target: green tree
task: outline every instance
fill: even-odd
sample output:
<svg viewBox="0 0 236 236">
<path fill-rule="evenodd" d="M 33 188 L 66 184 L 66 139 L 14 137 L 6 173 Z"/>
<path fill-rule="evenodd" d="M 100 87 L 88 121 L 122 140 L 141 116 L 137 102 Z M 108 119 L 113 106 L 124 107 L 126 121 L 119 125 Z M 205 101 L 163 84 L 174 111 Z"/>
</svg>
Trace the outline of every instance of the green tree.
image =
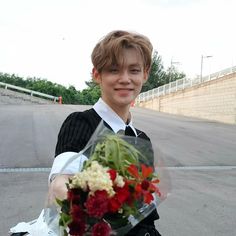
<svg viewBox="0 0 236 236">
<path fill-rule="evenodd" d="M 166 79 L 167 83 L 169 83 L 177 80 L 186 77 L 185 73 L 181 72 L 180 72 L 175 68 L 177 67 L 172 66 L 168 68 L 166 72 Z"/>
<path fill-rule="evenodd" d="M 83 104 L 92 105 L 98 100 L 101 95 L 100 86 L 91 79 L 92 80 L 88 81 L 85 82 L 88 87 L 89 88 L 84 89 L 81 94 L 82 94 L 82 98 Z"/>
<path fill-rule="evenodd" d="M 59 97 L 60 96 L 62 96 L 64 105 L 65 104 L 82 104 L 82 97 L 81 92 L 76 90 L 74 86 L 69 86 L 69 88 L 67 88 L 59 84 L 53 83 L 45 79 L 35 78 L 36 77 L 24 79 L 14 74 L 11 75 L 7 74 L 0 73 L 0 81 L 6 83 L 13 85 L 14 85 L 43 93 Z"/>
<path fill-rule="evenodd" d="M 160 55 L 159 56 L 157 51 L 154 51 L 154 54 L 152 59 L 152 63 L 148 80 L 147 81 L 144 85 L 141 92 L 144 92 L 158 87 L 173 81 L 184 78 L 185 76 L 186 75 L 182 72 L 179 72 L 173 65 L 167 69 L 167 71 L 164 70 L 164 68 L 161 56 Z"/>
<path fill-rule="evenodd" d="M 148 80 L 147 81 L 143 86 L 142 91 L 143 92 L 147 91 L 165 84 L 166 82 L 166 80 L 164 68 L 162 61 L 162 59 L 160 55 L 159 56 L 157 51 L 155 51 L 152 59 L 152 63 L 150 71 Z"/>
</svg>

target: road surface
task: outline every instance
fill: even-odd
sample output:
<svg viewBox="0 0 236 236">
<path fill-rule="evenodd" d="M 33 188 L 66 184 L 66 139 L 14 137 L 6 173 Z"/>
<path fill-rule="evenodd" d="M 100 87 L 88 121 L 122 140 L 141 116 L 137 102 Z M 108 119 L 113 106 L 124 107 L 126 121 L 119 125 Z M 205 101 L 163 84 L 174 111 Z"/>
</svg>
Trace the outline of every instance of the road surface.
<svg viewBox="0 0 236 236">
<path fill-rule="evenodd" d="M 205 235 L 212 236 L 231 236 L 236 235 L 236 216 L 236 126 L 192 118 L 174 116 L 140 108 L 132 108 L 135 126 L 145 131 L 151 137 L 153 145 L 159 164 L 167 167 L 163 175 L 167 181 L 169 193 L 167 199 L 159 205 L 158 210 L 161 217 L 155 224 L 163 236 L 190 236 Z M 59 129 L 66 116 L 72 112 L 89 108 L 89 106 L 63 105 L 0 105 L 0 184 L 1 188 L 0 195 L 1 202 L 0 221 L 0 235 L 6 236 L 10 227 L 21 221 L 30 221 L 37 218 L 46 201 L 47 183 L 48 172 L 53 161 L 55 145 Z"/>
</svg>

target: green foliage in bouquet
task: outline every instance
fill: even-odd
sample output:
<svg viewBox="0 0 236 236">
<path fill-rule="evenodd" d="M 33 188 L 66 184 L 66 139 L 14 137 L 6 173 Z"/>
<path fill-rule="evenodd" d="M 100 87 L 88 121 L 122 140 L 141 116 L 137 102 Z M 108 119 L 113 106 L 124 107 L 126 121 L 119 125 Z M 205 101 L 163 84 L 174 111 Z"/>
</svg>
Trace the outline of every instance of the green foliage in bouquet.
<svg viewBox="0 0 236 236">
<path fill-rule="evenodd" d="M 100 164 L 104 166 L 108 166 L 112 169 L 114 169 L 120 174 L 124 176 L 128 174 L 127 169 L 130 164 L 139 165 L 140 160 L 145 160 L 145 156 L 132 145 L 127 142 L 117 135 L 107 135 L 105 139 L 97 144 L 94 151 L 91 156 L 89 160 L 86 162 L 85 167 L 86 169 L 91 163 L 91 162 L 95 160 L 99 162 Z"/>
</svg>

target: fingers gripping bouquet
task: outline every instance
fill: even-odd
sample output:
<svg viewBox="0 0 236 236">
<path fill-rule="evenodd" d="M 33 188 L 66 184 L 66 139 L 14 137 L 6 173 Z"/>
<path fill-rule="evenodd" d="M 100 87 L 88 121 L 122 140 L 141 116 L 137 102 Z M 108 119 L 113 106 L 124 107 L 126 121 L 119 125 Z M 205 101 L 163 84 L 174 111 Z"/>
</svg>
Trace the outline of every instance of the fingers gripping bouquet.
<svg viewBox="0 0 236 236">
<path fill-rule="evenodd" d="M 79 236 L 86 235 L 98 236 L 101 235 L 105 236 L 112 235 L 123 235 L 155 209 L 157 203 L 161 198 L 161 193 L 158 186 L 160 181 L 153 169 L 153 156 L 150 142 L 145 142 L 145 140 L 134 137 L 116 135 L 101 124 L 91 139 L 89 143 L 82 153 L 73 158 L 81 158 L 81 155 L 85 155 L 88 159 L 83 164 L 82 170 L 72 176 L 67 184 L 67 199 L 57 199 L 56 201 L 59 206 L 59 224 L 62 236 L 73 235 Z"/>
</svg>

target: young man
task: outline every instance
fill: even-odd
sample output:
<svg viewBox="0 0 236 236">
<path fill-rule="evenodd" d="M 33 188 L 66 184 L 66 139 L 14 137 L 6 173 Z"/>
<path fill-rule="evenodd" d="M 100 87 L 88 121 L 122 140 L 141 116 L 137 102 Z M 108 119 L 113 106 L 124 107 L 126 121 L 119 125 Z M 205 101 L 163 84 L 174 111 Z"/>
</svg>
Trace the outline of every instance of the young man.
<svg viewBox="0 0 236 236">
<path fill-rule="evenodd" d="M 123 31 L 113 31 L 98 42 L 92 53 L 92 58 L 93 68 L 92 72 L 94 80 L 100 85 L 101 91 L 101 97 L 98 102 L 94 105 L 92 109 L 82 112 L 77 112 L 73 113 L 67 117 L 62 126 L 58 136 L 58 140 L 56 150 L 56 156 L 50 177 L 51 185 L 50 192 L 53 200 L 55 196 L 61 198 L 66 197 L 66 192 L 65 183 L 68 179 L 68 174 L 73 174 L 73 165 L 64 171 L 65 175 L 56 175 L 61 166 L 64 164 L 68 157 L 75 154 L 83 149 L 100 122 L 102 120 L 116 133 L 121 130 L 131 129 L 128 135 L 138 136 L 147 140 L 150 140 L 145 133 L 133 127 L 130 111 L 130 104 L 137 97 L 141 90 L 143 84 L 147 81 L 152 61 L 152 45 L 147 37 L 139 34 Z M 161 235 L 155 230 L 154 223 L 159 217 L 155 209 L 150 215 L 126 235 L 145 235 L 146 232 L 150 235 Z"/>
<path fill-rule="evenodd" d="M 59 175 L 68 158 L 82 150 L 85 146 L 96 129 L 101 120 L 115 133 L 123 129 L 127 135 L 136 136 L 150 141 L 147 135 L 143 132 L 133 127 L 130 109 L 131 102 L 134 101 L 140 92 L 143 84 L 147 81 L 152 61 L 152 52 L 153 48 L 148 38 L 139 34 L 123 31 L 113 31 L 100 40 L 93 50 L 91 58 L 94 66 L 92 72 L 94 80 L 100 85 L 101 91 L 101 97 L 92 109 L 87 110 L 83 112 L 75 112 L 69 115 L 63 123 L 58 136 L 58 140 L 55 153 L 55 159 L 49 177 L 49 201 L 54 201 L 55 197 L 62 199 L 66 197 L 67 190 L 65 184 L 70 176 L 76 171 L 81 164 L 82 167 L 82 160 L 77 163 L 72 163 L 63 170 L 63 174 Z M 134 235 L 138 236 L 151 235 L 160 236 L 153 223 L 160 217 L 155 209 L 151 214 L 142 221 L 126 234 L 128 236 Z"/>
</svg>

